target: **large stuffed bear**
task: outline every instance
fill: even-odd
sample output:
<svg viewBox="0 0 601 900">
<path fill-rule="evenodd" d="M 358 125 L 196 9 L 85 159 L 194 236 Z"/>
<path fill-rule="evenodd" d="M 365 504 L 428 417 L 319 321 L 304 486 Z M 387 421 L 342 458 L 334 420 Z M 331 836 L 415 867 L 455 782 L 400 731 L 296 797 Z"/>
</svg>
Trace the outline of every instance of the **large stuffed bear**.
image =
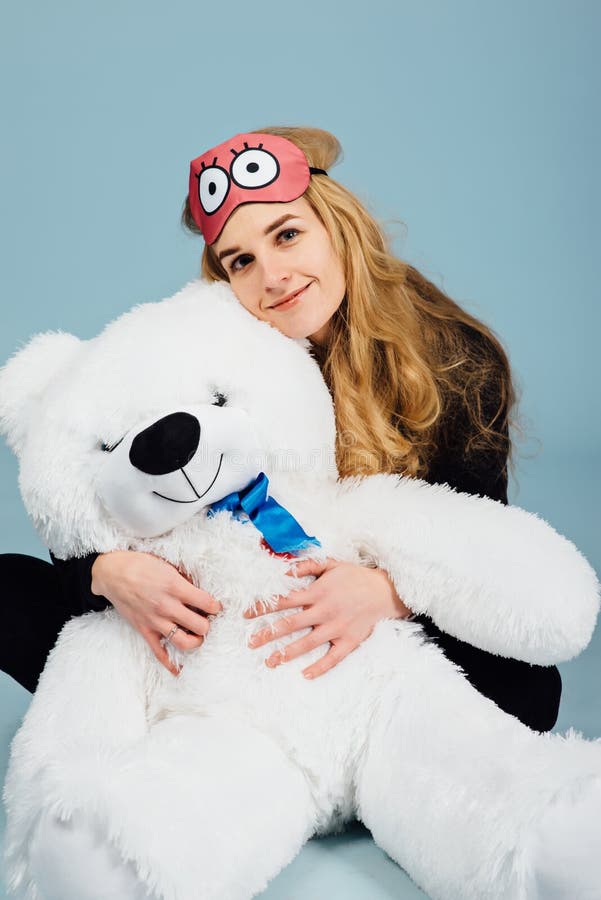
<svg viewBox="0 0 601 900">
<path fill-rule="evenodd" d="M 242 612 L 310 582 L 290 575 L 291 556 L 331 557 L 386 569 L 409 608 L 432 618 L 442 629 L 485 650 L 544 665 L 571 658 L 589 642 L 599 607 L 595 574 L 571 543 L 529 512 L 419 481 L 384 475 L 338 482 L 335 464 L 335 424 L 329 393 L 304 343 L 290 340 L 244 311 L 225 285 L 194 282 L 168 301 L 133 308 L 89 342 L 61 332 L 37 336 L 9 362 L 0 375 L 0 412 L 3 431 L 20 461 L 20 484 L 26 506 L 46 544 L 61 558 L 125 548 L 149 551 L 172 562 L 223 604 L 202 647 L 179 657 L 181 672 L 177 678 L 160 666 L 144 641 L 113 609 L 72 620 L 63 629 L 13 747 L 5 792 L 7 815 L 6 864 L 10 889 L 25 900 L 245 900 L 259 894 L 311 836 L 337 829 L 356 815 L 379 843 L 434 899 L 467 900 L 601 897 L 601 744 L 533 732 L 480 695 L 411 620 L 381 621 L 367 640 L 328 673 L 310 682 L 300 671 L 329 648 L 322 646 L 273 670 L 263 663 L 275 645 L 250 650 L 248 640 L 258 626 Z"/>
</svg>

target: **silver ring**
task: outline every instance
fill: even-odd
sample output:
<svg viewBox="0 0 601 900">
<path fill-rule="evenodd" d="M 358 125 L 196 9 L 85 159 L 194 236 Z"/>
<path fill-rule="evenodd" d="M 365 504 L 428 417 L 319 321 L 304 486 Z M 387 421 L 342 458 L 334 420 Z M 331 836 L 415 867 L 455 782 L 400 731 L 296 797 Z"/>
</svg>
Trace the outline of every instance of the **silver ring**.
<svg viewBox="0 0 601 900">
<path fill-rule="evenodd" d="M 165 638 L 166 642 L 170 642 L 170 641 L 180 626 L 176 624 L 175 624 L 169 633 Z"/>
</svg>

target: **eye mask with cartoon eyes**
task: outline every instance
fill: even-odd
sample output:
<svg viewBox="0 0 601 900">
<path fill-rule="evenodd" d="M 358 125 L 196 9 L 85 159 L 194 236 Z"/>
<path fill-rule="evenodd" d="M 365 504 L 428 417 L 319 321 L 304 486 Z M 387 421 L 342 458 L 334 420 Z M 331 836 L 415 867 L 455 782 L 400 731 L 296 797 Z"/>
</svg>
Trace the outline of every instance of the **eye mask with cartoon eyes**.
<svg viewBox="0 0 601 900">
<path fill-rule="evenodd" d="M 241 204 L 253 202 L 287 202 L 297 199 L 307 190 L 311 174 L 327 174 L 324 170 L 310 167 L 304 153 L 288 139 L 275 135 L 250 133 L 237 135 L 193 160 L 190 165 L 189 200 L 192 217 L 200 229 L 207 244 L 215 242 L 232 212 Z"/>
</svg>

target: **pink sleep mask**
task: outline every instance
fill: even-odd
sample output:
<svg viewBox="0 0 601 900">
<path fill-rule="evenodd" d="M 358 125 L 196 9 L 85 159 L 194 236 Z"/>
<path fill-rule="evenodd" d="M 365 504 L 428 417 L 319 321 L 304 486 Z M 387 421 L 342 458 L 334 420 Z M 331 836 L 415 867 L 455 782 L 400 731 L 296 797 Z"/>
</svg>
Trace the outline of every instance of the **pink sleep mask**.
<svg viewBox="0 0 601 900">
<path fill-rule="evenodd" d="M 323 170 L 310 167 L 304 154 L 293 142 L 277 135 L 250 133 L 237 135 L 193 160 L 190 165 L 189 200 L 192 217 L 200 229 L 207 245 L 215 242 L 232 212 L 241 204 L 253 202 L 287 202 L 297 199 L 307 190 L 311 174 L 328 174 Z"/>
</svg>

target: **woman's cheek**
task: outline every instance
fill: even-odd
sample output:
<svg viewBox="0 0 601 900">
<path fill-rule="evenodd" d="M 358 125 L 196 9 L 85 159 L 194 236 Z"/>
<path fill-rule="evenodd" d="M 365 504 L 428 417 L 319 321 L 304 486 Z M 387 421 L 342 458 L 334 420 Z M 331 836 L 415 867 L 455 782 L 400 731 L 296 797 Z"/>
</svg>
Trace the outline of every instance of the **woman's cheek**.
<svg viewBox="0 0 601 900">
<path fill-rule="evenodd" d="M 264 318 L 261 313 L 260 305 L 257 298 L 258 295 L 253 291 L 252 287 L 246 284 L 242 285 L 235 277 L 230 280 L 230 287 L 240 303 L 245 309 L 257 318 Z"/>
</svg>

